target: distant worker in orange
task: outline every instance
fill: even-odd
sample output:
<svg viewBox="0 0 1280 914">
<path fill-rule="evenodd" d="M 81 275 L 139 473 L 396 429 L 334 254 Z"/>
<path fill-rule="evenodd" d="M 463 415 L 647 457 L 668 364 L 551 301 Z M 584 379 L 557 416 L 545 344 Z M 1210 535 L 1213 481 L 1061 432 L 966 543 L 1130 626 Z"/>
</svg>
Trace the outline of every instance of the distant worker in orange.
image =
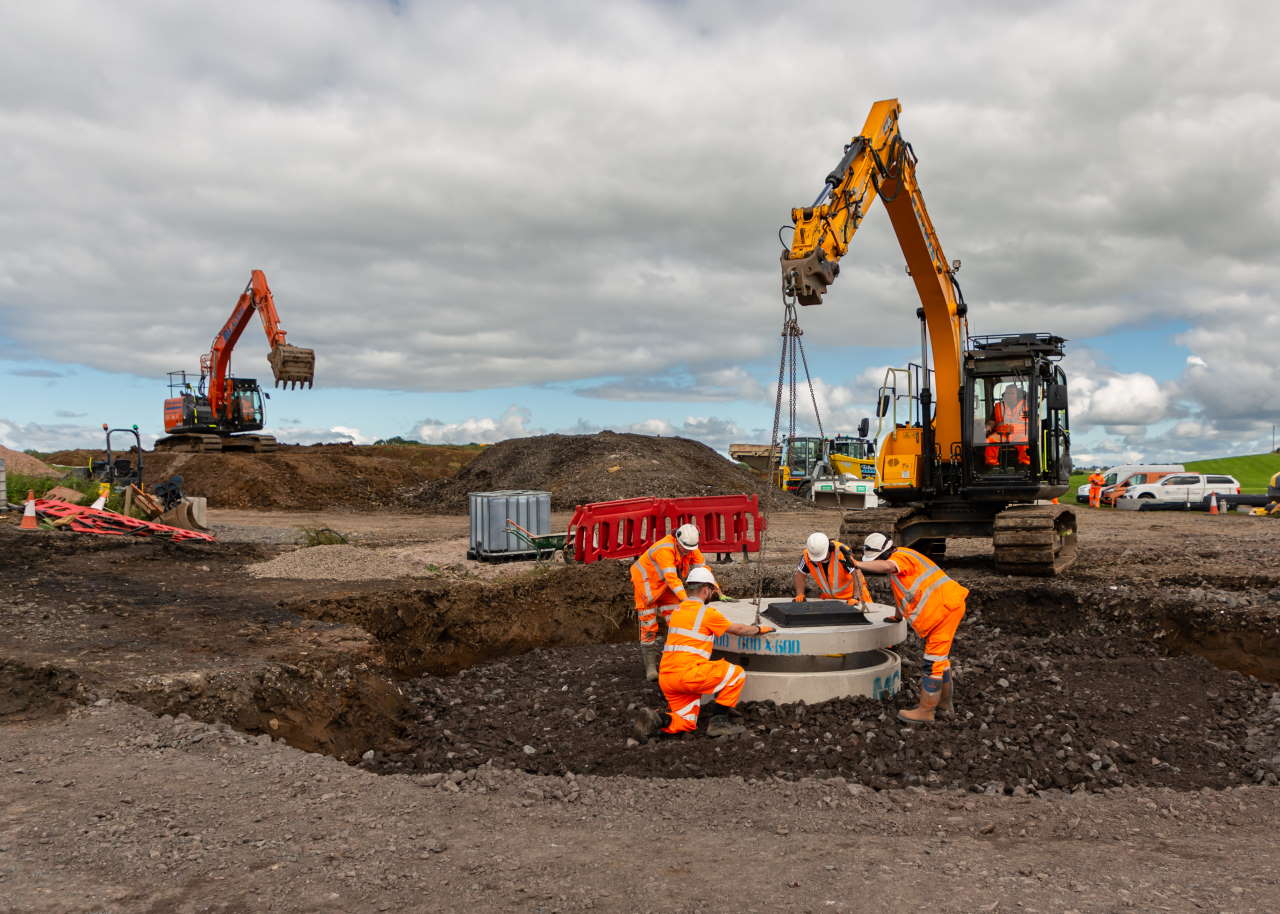
<svg viewBox="0 0 1280 914">
<path fill-rule="evenodd" d="M 965 613 L 968 590 L 945 574 L 932 560 L 916 550 L 896 546 L 890 538 L 880 533 L 871 533 L 864 540 L 862 560 L 853 563 L 862 572 L 888 575 L 898 614 L 891 621 L 905 618 L 924 643 L 923 658 L 925 665 L 917 707 L 898 712 L 898 719 L 910 723 L 934 722 L 936 711 L 953 711 L 953 686 L 949 656 L 954 636 Z"/>
<path fill-rule="evenodd" d="M 688 596 L 671 616 L 658 681 L 668 705 L 668 711 L 641 709 L 633 718 L 634 734 L 641 740 L 660 734 L 669 736 L 696 730 L 704 695 L 712 699 L 706 706 L 709 717 L 706 736 L 717 737 L 745 733 L 745 728 L 731 719 L 730 713 L 736 706 L 746 681 L 746 672 L 742 667 L 722 659 L 712 661 L 711 656 L 715 638 L 726 633 L 744 636 L 766 635 L 775 630 L 770 626 L 731 622 L 720 612 L 707 604 L 716 599 L 723 599 L 711 570 L 706 567 L 697 567 L 690 572 L 685 582 Z"/>
<path fill-rule="evenodd" d="M 839 541 L 833 541 L 824 533 L 816 532 L 809 535 L 798 569 L 793 573 L 794 601 L 805 602 L 810 588 L 814 590 L 816 599 L 830 600 L 837 599 L 850 603 L 871 602 L 871 594 L 861 573 L 854 568 L 851 547 Z"/>
<path fill-rule="evenodd" d="M 995 436 L 1000 443 L 1011 443 L 1016 445 L 1017 462 L 1025 467 L 1030 465 L 1028 441 L 1028 431 L 1029 413 L 1025 393 L 1020 387 L 1010 384 L 1004 388 L 1001 400 L 995 404 L 993 412 L 994 430 Z M 986 452 L 986 464 L 993 466 L 998 463 L 999 447 L 987 447 Z M 991 441 L 990 434 L 987 441 Z"/>
<path fill-rule="evenodd" d="M 683 524 L 675 532 L 656 541 L 635 560 L 630 569 L 635 605 L 639 623 L 639 638 L 646 679 L 651 682 L 658 679 L 658 652 L 657 639 L 660 617 L 665 622 L 687 595 L 682 581 L 692 569 L 708 565 L 699 549 L 700 536 L 698 528 L 692 524 Z"/>
<path fill-rule="evenodd" d="M 1089 506 L 1097 508 L 1101 506 L 1101 497 L 1102 489 L 1106 481 L 1102 473 L 1095 469 L 1088 478 L 1089 490 Z"/>
</svg>

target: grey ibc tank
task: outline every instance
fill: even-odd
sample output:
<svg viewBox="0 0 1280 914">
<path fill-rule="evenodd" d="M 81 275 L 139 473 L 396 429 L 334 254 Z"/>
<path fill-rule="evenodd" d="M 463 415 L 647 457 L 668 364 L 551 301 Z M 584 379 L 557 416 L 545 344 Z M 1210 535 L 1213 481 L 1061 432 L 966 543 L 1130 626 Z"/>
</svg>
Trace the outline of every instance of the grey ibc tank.
<svg viewBox="0 0 1280 914">
<path fill-rule="evenodd" d="M 544 536 L 550 534 L 550 493 L 546 491 L 528 490 L 504 490 L 500 491 L 468 493 L 470 526 L 468 559 L 495 559 L 529 557 L 535 556 L 528 545 L 517 537 L 508 521 L 513 521 L 534 536 Z"/>
</svg>

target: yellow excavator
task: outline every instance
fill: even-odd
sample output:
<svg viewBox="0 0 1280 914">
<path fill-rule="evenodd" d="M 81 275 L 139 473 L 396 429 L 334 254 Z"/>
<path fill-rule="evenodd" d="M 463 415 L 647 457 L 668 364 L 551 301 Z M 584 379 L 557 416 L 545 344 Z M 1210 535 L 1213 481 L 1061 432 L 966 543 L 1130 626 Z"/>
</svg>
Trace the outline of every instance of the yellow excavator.
<svg viewBox="0 0 1280 914">
<path fill-rule="evenodd" d="M 892 508 L 847 513 L 841 532 L 848 536 L 885 528 L 892 520 L 896 541 L 941 558 L 948 538 L 992 538 L 997 569 L 1016 574 L 1053 575 L 1072 565 L 1076 555 L 1076 518 L 1072 509 L 1053 501 L 1067 490 L 1071 467 L 1066 375 L 1059 364 L 1065 339 L 1041 332 L 980 336 L 969 335 L 967 306 L 956 277 L 960 264 L 946 259 L 917 181 L 917 157 L 900 132 L 897 99 L 875 102 L 860 134 L 851 140 L 813 205 L 792 210 L 793 234 L 780 259 L 784 300 L 804 306 L 819 305 L 836 277 L 852 238 L 877 197 L 887 210 L 920 302 L 921 361 L 890 372 L 878 398 L 877 415 L 890 426 L 877 454 L 877 495 Z"/>
</svg>

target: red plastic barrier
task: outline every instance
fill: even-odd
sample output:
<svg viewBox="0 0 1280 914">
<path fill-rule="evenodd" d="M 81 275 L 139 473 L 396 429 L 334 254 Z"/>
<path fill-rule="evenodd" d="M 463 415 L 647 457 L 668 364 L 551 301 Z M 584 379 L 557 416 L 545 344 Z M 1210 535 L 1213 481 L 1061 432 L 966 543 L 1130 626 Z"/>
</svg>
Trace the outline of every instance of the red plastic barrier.
<svg viewBox="0 0 1280 914">
<path fill-rule="evenodd" d="M 38 514 L 53 519 L 69 519 L 66 525 L 74 532 L 115 535 L 140 536 L 166 538 L 175 541 L 200 542 L 214 542 L 212 535 L 152 522 L 143 521 L 113 512 L 89 508 L 54 499 L 37 499 L 35 505 Z"/>
<path fill-rule="evenodd" d="M 602 559 L 634 557 L 667 532 L 664 527 L 663 500 L 647 497 L 589 504 L 577 507 L 570 523 L 566 545 L 572 548 L 575 561 L 582 563 L 591 563 Z"/>
<path fill-rule="evenodd" d="M 574 560 L 580 563 L 590 563 L 604 559 L 623 559 L 636 557 L 654 542 L 684 523 L 693 523 L 699 527 L 701 538 L 700 549 L 705 554 L 726 554 L 739 551 L 760 551 L 760 537 L 766 523 L 760 513 L 758 496 L 746 494 L 675 499 L 637 498 L 578 506 L 569 525 L 567 547 L 573 550 Z"/>
</svg>

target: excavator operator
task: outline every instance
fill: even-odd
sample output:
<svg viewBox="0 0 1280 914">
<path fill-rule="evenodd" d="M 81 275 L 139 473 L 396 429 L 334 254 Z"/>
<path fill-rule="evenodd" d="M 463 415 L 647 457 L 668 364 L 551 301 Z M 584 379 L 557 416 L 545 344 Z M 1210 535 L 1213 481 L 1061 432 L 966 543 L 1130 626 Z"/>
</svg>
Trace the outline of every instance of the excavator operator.
<svg viewBox="0 0 1280 914">
<path fill-rule="evenodd" d="M 1023 466 L 1029 466 L 1028 428 L 1029 414 L 1025 391 L 1013 384 L 1005 387 L 1000 401 L 995 404 L 992 419 L 993 424 L 987 439 L 989 445 L 986 449 L 985 460 L 988 466 L 996 466 L 999 462 L 999 444 L 1016 444 L 1017 462 Z"/>
</svg>

